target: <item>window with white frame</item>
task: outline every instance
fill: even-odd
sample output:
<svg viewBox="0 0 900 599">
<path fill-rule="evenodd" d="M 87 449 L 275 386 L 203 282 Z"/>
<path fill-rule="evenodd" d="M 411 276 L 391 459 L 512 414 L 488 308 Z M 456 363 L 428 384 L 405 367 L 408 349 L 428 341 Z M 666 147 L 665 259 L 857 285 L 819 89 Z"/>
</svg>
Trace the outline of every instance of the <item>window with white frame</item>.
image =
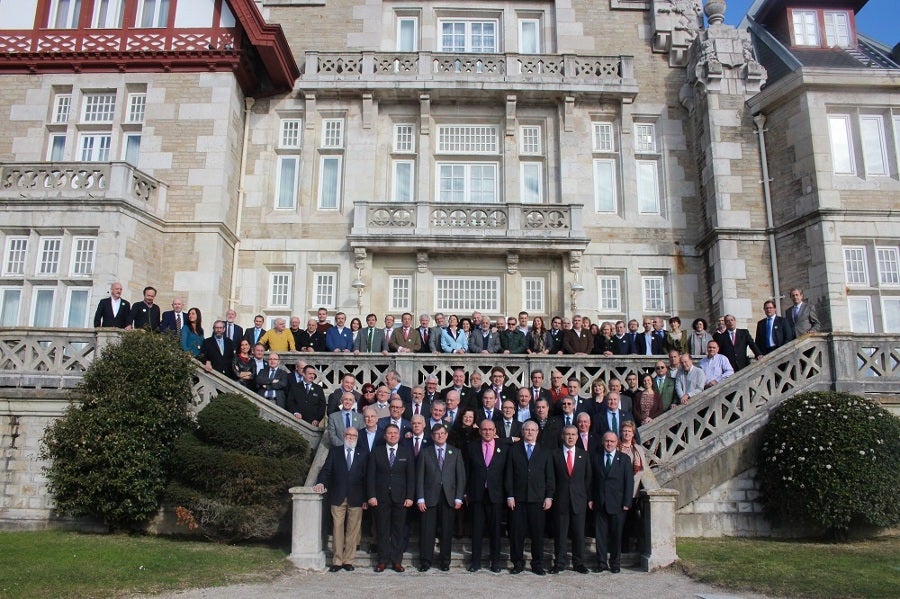
<svg viewBox="0 0 900 599">
<path fill-rule="evenodd" d="M 544 314 L 545 310 L 544 278 L 537 278 L 525 277 L 523 280 L 523 310 L 532 313 Z"/>
<path fill-rule="evenodd" d="M 54 162 L 58 162 L 64 160 L 67 137 L 65 134 L 59 133 L 50 134 L 49 139 L 47 160 Z"/>
<path fill-rule="evenodd" d="M 124 161 L 134 166 L 138 165 L 142 135 L 139 133 L 126 133 L 123 137 L 122 158 Z"/>
<path fill-rule="evenodd" d="M 286 118 L 280 120 L 280 130 L 278 147 L 282 149 L 300 149 L 302 142 L 302 120 L 297 118 Z"/>
<path fill-rule="evenodd" d="M 395 202 L 414 202 L 414 172 L 415 162 L 412 160 L 392 160 L 392 180 L 391 199 Z"/>
<path fill-rule="evenodd" d="M 866 252 L 864 247 L 843 247 L 846 282 L 848 286 L 868 286 L 868 277 L 866 261 Z"/>
<path fill-rule="evenodd" d="M 439 22 L 440 32 L 440 52 L 469 53 L 498 53 L 498 20 L 443 20 Z"/>
<path fill-rule="evenodd" d="M 274 271 L 269 273 L 269 293 L 268 304 L 270 308 L 286 308 L 290 307 L 292 272 L 280 272 Z"/>
<path fill-rule="evenodd" d="M 599 302 L 598 311 L 605 313 L 622 313 L 622 292 L 621 275 L 615 274 L 602 274 L 597 277 L 598 295 Z"/>
<path fill-rule="evenodd" d="M 123 20 L 125 0 L 96 0 L 94 4 L 94 8 L 91 25 L 92 28 L 115 29 L 121 28 Z"/>
<path fill-rule="evenodd" d="M 139 28 L 162 28 L 166 27 L 168 20 L 170 5 L 170 0 L 138 0 L 138 7 L 136 23 Z"/>
<path fill-rule="evenodd" d="M 499 203 L 498 176 L 498 163 L 464 163 L 458 162 L 450 163 L 438 162 L 437 167 L 438 201 L 448 203 Z"/>
<path fill-rule="evenodd" d="M 36 327 L 49 327 L 53 325 L 53 320 L 55 301 L 56 287 L 33 287 L 30 325 Z"/>
<path fill-rule="evenodd" d="M 543 194 L 543 163 L 535 161 L 524 161 L 520 163 L 521 175 L 521 202 L 528 204 L 536 204 L 543 203 L 544 199 Z"/>
<path fill-rule="evenodd" d="M 854 297 L 852 296 L 848 298 L 848 305 L 850 320 L 850 327 L 852 332 L 863 333 L 870 333 L 874 332 L 874 327 L 872 315 L 871 301 L 868 296 Z"/>
<path fill-rule="evenodd" d="M 335 210 L 339 208 L 341 197 L 342 173 L 342 156 L 323 155 L 320 160 L 320 164 L 318 198 L 318 208 L 324 210 Z"/>
<path fill-rule="evenodd" d="M 51 123 L 56 124 L 64 124 L 68 122 L 71 109 L 72 95 L 70 94 L 57 94 L 54 99 L 53 109 L 52 110 Z"/>
<path fill-rule="evenodd" d="M 592 146 L 594 152 L 608 153 L 612 153 L 616 151 L 616 147 L 614 135 L 614 127 L 612 123 L 606 122 L 594 122 L 592 129 Z"/>
<path fill-rule="evenodd" d="M 146 105 L 146 93 L 130 93 L 127 98 L 127 105 L 125 123 L 139 124 L 144 122 Z"/>
<path fill-rule="evenodd" d="M 389 276 L 389 299 L 391 311 L 407 311 L 411 310 L 411 296 L 412 278 L 408 276 Z"/>
<path fill-rule="evenodd" d="M 540 19 L 536 18 L 523 18 L 519 20 L 519 52 L 522 54 L 539 54 L 541 51 L 541 34 Z"/>
<path fill-rule="evenodd" d="M 414 125 L 410 124 L 395 124 L 393 128 L 394 133 L 393 142 L 393 151 L 396 153 L 415 153 Z"/>
<path fill-rule="evenodd" d="M 313 276 L 312 297 L 311 305 L 328 308 L 334 308 L 336 304 L 336 284 L 337 274 L 334 272 L 315 272 Z"/>
<path fill-rule="evenodd" d="M 900 333 L 900 297 L 882 297 L 881 302 L 882 306 L 883 332 L 888 333 Z"/>
<path fill-rule="evenodd" d="M 635 126 L 635 153 L 644 154 L 653 154 L 657 153 L 657 145 L 655 124 L 651 123 L 637 123 Z"/>
<path fill-rule="evenodd" d="M 344 119 L 323 119 L 322 124 L 322 149 L 339 149 L 343 148 L 343 141 Z"/>
<path fill-rule="evenodd" d="M 7 238 L 5 255 L 3 273 L 6 276 L 24 275 L 27 256 L 28 244 L 28 237 L 11 236 Z"/>
<path fill-rule="evenodd" d="M 794 45 L 801 46 L 819 46 L 818 25 L 818 12 L 815 10 L 804 10 L 792 9 L 792 19 L 794 38 Z"/>
<path fill-rule="evenodd" d="M 110 123 L 114 120 L 115 110 L 116 92 L 105 92 L 103 93 L 88 93 L 84 94 L 82 117 L 82 122 L 87 123 Z"/>
<path fill-rule="evenodd" d="M 399 52 L 416 52 L 418 49 L 418 18 L 415 16 L 400 16 L 397 20 L 397 37 L 396 50 Z"/>
<path fill-rule="evenodd" d="M 435 277 L 435 309 L 439 311 L 457 312 L 458 313 L 476 311 L 491 313 L 498 313 L 500 309 L 500 299 L 499 294 L 500 282 L 498 278 L 490 277 Z"/>
<path fill-rule="evenodd" d="M 653 276 L 642 276 L 642 290 L 643 312 L 666 313 L 665 276 L 657 275 Z"/>
<path fill-rule="evenodd" d="M 881 115 L 862 114 L 859 118 L 860 134 L 862 145 L 862 153 L 866 175 L 888 175 L 887 156 L 883 120 Z"/>
<path fill-rule="evenodd" d="M 877 261 L 879 280 L 879 285 L 888 287 L 900 286 L 900 258 L 898 258 L 898 247 L 876 247 Z"/>
<path fill-rule="evenodd" d="M 65 326 L 72 328 L 85 328 L 89 326 L 88 320 L 89 314 L 89 301 L 90 289 L 81 287 L 72 287 L 68 289 L 66 307 L 66 317 Z"/>
<path fill-rule="evenodd" d="M 660 197 L 658 167 L 658 162 L 654 160 L 637 160 L 635 164 L 636 168 L 637 181 L 637 196 L 638 212 L 642 214 L 660 214 Z"/>
<path fill-rule="evenodd" d="M 851 37 L 849 15 L 846 11 L 826 11 L 824 13 L 825 36 L 828 47 L 839 47 L 846 48 L 851 46 Z"/>
<path fill-rule="evenodd" d="M 42 276 L 55 275 L 59 273 L 59 269 L 62 241 L 62 237 L 42 237 L 40 240 L 40 248 L 39 259 L 36 268 L 36 274 Z"/>
<path fill-rule="evenodd" d="M 438 125 L 438 140 L 437 153 L 444 154 L 498 154 L 498 127 L 491 125 Z"/>
<path fill-rule="evenodd" d="M 542 155 L 541 130 L 540 126 L 530 125 L 519 127 L 520 139 L 520 154 L 527 155 Z"/>
<path fill-rule="evenodd" d="M 21 301 L 22 289 L 19 287 L 0 287 L 0 326 L 7 327 L 11 327 L 19 325 L 19 316 Z"/>
<path fill-rule="evenodd" d="M 833 169 L 835 174 L 847 174 L 851 175 L 856 173 L 851 130 L 850 115 L 829 115 L 828 120 L 828 125 L 832 158 Z"/>
<path fill-rule="evenodd" d="M 298 188 L 300 156 L 278 156 L 276 167 L 276 188 L 275 209 L 292 209 L 296 208 L 296 203 Z"/>
<path fill-rule="evenodd" d="M 81 0 L 51 0 L 48 23 L 48 28 L 57 29 L 76 29 L 80 18 Z"/>
<path fill-rule="evenodd" d="M 617 212 L 617 193 L 616 160 L 605 158 L 603 159 L 597 159 L 593 160 L 594 180 L 595 210 L 598 212 L 613 213 Z"/>
<path fill-rule="evenodd" d="M 72 242 L 72 252 L 71 275 L 76 277 L 93 276 L 96 250 L 96 237 L 73 237 Z"/>
<path fill-rule="evenodd" d="M 102 134 L 81 134 L 79 137 L 79 160 L 85 162 L 108 162 L 111 143 L 111 134 L 106 133 Z"/>
</svg>

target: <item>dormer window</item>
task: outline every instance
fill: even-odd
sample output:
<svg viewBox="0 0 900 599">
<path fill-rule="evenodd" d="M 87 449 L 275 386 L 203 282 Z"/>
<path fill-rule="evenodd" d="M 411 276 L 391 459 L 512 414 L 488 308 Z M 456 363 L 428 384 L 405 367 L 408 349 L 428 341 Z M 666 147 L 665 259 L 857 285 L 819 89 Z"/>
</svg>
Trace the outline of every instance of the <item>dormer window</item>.
<svg viewBox="0 0 900 599">
<path fill-rule="evenodd" d="M 819 46 L 818 25 L 818 15 L 816 10 L 793 10 L 792 15 L 794 45 L 801 46 Z"/>
<path fill-rule="evenodd" d="M 851 37 L 849 19 L 849 14 L 845 11 L 824 11 L 824 18 L 826 43 L 828 47 L 840 47 L 845 48 L 851 46 Z"/>
<path fill-rule="evenodd" d="M 792 38 L 794 46 L 812 47 L 816 48 L 821 47 L 831 48 L 836 47 L 846 48 L 854 46 L 854 38 L 852 30 L 852 12 L 840 10 L 790 9 L 791 15 Z"/>
</svg>

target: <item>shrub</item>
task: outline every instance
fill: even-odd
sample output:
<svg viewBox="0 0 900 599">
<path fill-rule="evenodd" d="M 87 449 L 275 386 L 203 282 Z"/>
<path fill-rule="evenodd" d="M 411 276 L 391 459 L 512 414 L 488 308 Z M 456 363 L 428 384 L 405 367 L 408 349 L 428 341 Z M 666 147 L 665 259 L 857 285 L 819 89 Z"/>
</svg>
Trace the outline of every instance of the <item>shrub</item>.
<svg viewBox="0 0 900 599">
<path fill-rule="evenodd" d="M 239 395 L 223 394 L 214 399 L 198 416 L 198 429 L 181 437 L 175 445 L 175 479 L 167 491 L 166 504 L 178 507 L 179 521 L 190 529 L 197 529 L 207 537 L 228 542 L 267 539 L 287 530 L 290 502 L 287 489 L 302 483 L 308 471 L 310 458 L 309 444 L 299 434 L 279 424 L 262 420 L 255 406 Z"/>
<path fill-rule="evenodd" d="M 796 523 L 829 529 L 833 538 L 845 538 L 851 526 L 863 523 L 881 527 L 891 526 L 900 522 L 900 504 L 895 499 L 900 483 L 900 420 L 870 400 L 844 393 L 827 392 L 801 394 L 786 401 L 773 413 L 764 434 L 757 476 L 761 484 L 761 497 L 766 513 L 776 524 Z"/>
<path fill-rule="evenodd" d="M 43 440 L 42 457 L 53 461 L 45 471 L 59 511 L 71 515 L 96 517 L 113 529 L 130 528 L 140 524 L 156 513 L 167 481 L 173 444 L 191 423 L 187 408 L 191 395 L 191 375 L 196 364 L 180 349 L 171 336 L 136 332 L 124 334 L 119 342 L 108 346 L 89 368 L 72 397 L 75 402 L 61 418 L 48 427 Z"/>
</svg>

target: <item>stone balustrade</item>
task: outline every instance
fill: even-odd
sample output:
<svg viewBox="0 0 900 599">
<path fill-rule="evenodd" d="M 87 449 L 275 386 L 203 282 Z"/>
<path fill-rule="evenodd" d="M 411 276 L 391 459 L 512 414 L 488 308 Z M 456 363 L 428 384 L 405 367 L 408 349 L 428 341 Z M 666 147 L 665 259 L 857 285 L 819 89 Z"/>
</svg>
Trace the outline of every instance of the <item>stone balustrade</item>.
<svg viewBox="0 0 900 599">
<path fill-rule="evenodd" d="M 183 52 L 208 52 L 216 50 L 235 50 L 240 45 L 241 37 L 237 36 L 235 28 L 180 28 L 176 31 L 141 28 L 91 29 L 86 32 L 70 29 L 39 29 L 31 30 L 0 30 L 0 52 L 14 54 L 48 52 L 58 53 L 123 52 L 141 52 L 145 51 L 164 52 L 172 51 Z"/>
</svg>

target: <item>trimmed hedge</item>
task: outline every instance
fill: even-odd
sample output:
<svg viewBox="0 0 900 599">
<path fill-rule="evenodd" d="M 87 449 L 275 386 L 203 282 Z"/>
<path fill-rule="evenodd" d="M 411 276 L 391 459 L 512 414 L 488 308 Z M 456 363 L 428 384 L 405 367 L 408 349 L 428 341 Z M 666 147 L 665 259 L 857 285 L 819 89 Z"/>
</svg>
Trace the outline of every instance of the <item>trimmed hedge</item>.
<svg viewBox="0 0 900 599">
<path fill-rule="evenodd" d="M 833 539 L 845 538 L 851 527 L 860 524 L 888 527 L 900 523 L 900 504 L 897 500 L 897 491 L 900 487 L 900 421 L 873 401 L 845 393 L 826 392 L 800 394 L 784 402 L 772 415 L 763 437 L 757 477 L 761 484 L 761 499 L 768 517 L 776 524 L 796 524 L 829 529 Z"/>
</svg>

